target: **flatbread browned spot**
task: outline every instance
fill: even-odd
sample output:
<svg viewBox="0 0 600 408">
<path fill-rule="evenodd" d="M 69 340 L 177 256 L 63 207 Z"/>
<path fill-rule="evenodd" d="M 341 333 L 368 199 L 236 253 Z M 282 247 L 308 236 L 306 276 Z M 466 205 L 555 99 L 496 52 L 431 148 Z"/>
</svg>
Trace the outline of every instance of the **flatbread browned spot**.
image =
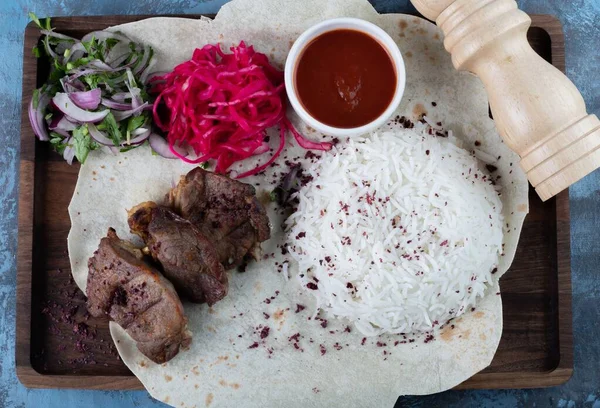
<svg viewBox="0 0 600 408">
<path fill-rule="evenodd" d="M 479 319 L 484 317 L 485 316 L 484 312 L 480 311 L 478 311 L 474 313 L 474 317 Z"/>
<path fill-rule="evenodd" d="M 172 381 L 173 377 L 169 375 L 166 375 L 165 373 L 164 377 L 166 382 L 168 382 Z"/>
<path fill-rule="evenodd" d="M 440 332 L 440 337 L 443 341 L 448 342 L 452 341 L 453 338 L 456 333 L 455 327 L 451 326 L 447 326 Z"/>
<path fill-rule="evenodd" d="M 423 104 L 419 103 L 415 105 L 415 106 L 413 109 L 413 113 L 416 118 L 418 118 L 422 116 L 423 115 L 427 115 L 427 112 Z"/>
<path fill-rule="evenodd" d="M 163 400 L 164 403 L 168 404 L 170 400 L 170 396 L 166 396 Z"/>
<path fill-rule="evenodd" d="M 408 27 L 408 23 L 406 21 L 402 20 L 399 22 L 399 26 L 401 30 L 403 30 L 407 28 Z"/>
<path fill-rule="evenodd" d="M 408 58 L 412 58 L 413 55 L 412 52 L 409 51 L 405 53 L 405 56 Z"/>
<path fill-rule="evenodd" d="M 482 341 L 484 341 L 488 338 L 487 337 L 486 335 L 482 333 L 483 334 L 479 334 L 481 335 L 479 336 Z"/>
<path fill-rule="evenodd" d="M 140 365 L 138 366 L 145 367 L 146 367 L 146 364 L 144 360 L 141 360 L 138 364 Z"/>
<path fill-rule="evenodd" d="M 528 205 L 526 204 L 521 204 L 517 206 L 517 210 L 520 212 L 527 212 L 528 210 Z"/>
<path fill-rule="evenodd" d="M 206 407 L 209 407 L 211 404 L 214 398 L 214 395 L 211 393 L 209 393 L 206 397 L 205 401 Z"/>
<path fill-rule="evenodd" d="M 286 311 L 282 309 L 278 309 L 273 315 L 274 320 L 279 321 L 277 320 L 283 319 L 285 312 Z"/>
</svg>

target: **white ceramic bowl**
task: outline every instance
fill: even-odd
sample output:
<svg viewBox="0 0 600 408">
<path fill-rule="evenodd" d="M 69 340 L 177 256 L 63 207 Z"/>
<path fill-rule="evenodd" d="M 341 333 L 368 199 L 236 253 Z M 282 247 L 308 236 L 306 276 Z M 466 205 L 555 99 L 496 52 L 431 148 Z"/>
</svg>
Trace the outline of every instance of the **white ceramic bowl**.
<svg viewBox="0 0 600 408">
<path fill-rule="evenodd" d="M 384 124 L 392 115 L 398 107 L 404 92 L 406 79 L 405 66 L 402 56 L 395 42 L 386 32 L 376 25 L 364 20 L 353 18 L 337 18 L 324 21 L 311 27 L 299 36 L 291 48 L 286 61 L 285 70 L 285 85 L 287 94 L 291 104 L 295 111 L 305 123 L 320 132 L 329 135 L 339 137 L 351 137 L 371 132 Z M 370 36 L 379 42 L 387 51 L 392 60 L 396 73 L 397 81 L 393 98 L 386 110 L 377 118 L 371 122 L 359 127 L 351 128 L 338 128 L 327 125 L 313 118 L 303 106 L 298 97 L 295 84 L 296 66 L 306 46 L 314 39 L 323 33 L 340 29 L 347 29 L 360 31 Z"/>
</svg>

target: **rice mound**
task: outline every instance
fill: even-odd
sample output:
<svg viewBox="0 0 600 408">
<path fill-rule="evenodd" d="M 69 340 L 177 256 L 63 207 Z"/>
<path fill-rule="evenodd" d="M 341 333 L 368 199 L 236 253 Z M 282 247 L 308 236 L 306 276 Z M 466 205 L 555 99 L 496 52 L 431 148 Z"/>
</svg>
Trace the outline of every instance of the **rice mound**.
<svg viewBox="0 0 600 408">
<path fill-rule="evenodd" d="M 288 249 L 299 265 L 298 279 L 304 288 L 316 298 L 317 308 L 334 317 L 348 318 L 366 336 L 393 333 L 426 332 L 471 309 L 490 285 L 502 254 L 503 230 L 502 204 L 493 181 L 476 151 L 469 152 L 459 147 L 454 136 L 440 137 L 429 125 L 420 123 L 412 129 L 396 129 L 352 140 L 324 156 L 306 172 L 314 179 L 297 193 L 298 210 L 288 218 Z"/>
</svg>

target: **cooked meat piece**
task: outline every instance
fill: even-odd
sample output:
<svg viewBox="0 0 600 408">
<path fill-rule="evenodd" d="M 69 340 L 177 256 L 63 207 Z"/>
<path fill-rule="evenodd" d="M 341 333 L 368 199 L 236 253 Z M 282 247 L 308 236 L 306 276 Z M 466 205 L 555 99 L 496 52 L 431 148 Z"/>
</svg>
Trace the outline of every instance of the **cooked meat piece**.
<svg viewBox="0 0 600 408">
<path fill-rule="evenodd" d="M 187 348 L 192 340 L 187 329 L 187 322 L 181 302 L 171 283 L 166 280 L 158 271 L 144 261 L 142 252 L 130 243 L 119 238 L 114 229 L 110 228 L 106 237 L 101 239 L 98 249 L 88 261 L 89 271 L 86 290 L 88 310 L 94 317 L 107 316 L 125 329 L 136 342 L 139 350 L 150 359 L 159 364 L 169 361 L 178 354 L 180 348 Z"/>
<path fill-rule="evenodd" d="M 228 287 L 228 281 L 226 272 L 220 263 L 213 243 L 205 236 L 191 223 L 164 207 L 159 206 L 153 202 L 144 202 L 130 210 L 128 221 L 131 231 L 141 237 L 145 242 L 152 257 L 162 265 L 165 275 L 173 284 L 179 293 L 184 295 L 192 302 L 201 303 L 205 302 L 212 305 L 227 295 Z"/>
<path fill-rule="evenodd" d="M 260 254 L 260 242 L 267 240 L 270 236 L 269 220 L 262 204 L 258 201 L 254 187 L 229 178 L 225 176 L 206 171 L 201 168 L 196 168 L 181 178 L 177 186 L 171 190 L 167 196 L 167 200 L 174 211 L 197 226 L 215 245 L 220 261 L 227 270 L 239 265 L 248 253 L 257 260 Z"/>
</svg>

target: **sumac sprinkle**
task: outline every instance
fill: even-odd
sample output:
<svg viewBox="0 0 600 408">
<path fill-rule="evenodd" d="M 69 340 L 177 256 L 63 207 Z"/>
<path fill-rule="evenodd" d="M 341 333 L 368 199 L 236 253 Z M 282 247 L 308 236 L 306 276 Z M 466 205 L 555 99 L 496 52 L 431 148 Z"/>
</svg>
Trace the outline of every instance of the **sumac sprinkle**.
<svg viewBox="0 0 600 408">
<path fill-rule="evenodd" d="M 481 142 L 477 140 L 474 142 L 475 146 L 479 147 L 477 146 L 481 146 Z"/>
<path fill-rule="evenodd" d="M 365 345 L 367 339 L 365 338 L 367 337 L 363 337 L 361 341 L 361 345 Z"/>
<path fill-rule="evenodd" d="M 498 168 L 496 166 L 489 164 L 487 164 L 486 167 L 487 170 L 491 173 L 496 172 Z"/>
<path fill-rule="evenodd" d="M 491 274 L 494 274 L 498 272 L 498 268 L 494 268 L 491 272 Z"/>
<path fill-rule="evenodd" d="M 260 333 L 260 338 L 263 339 L 264 339 L 269 336 L 270 328 L 266 326 L 264 326 Z"/>
<path fill-rule="evenodd" d="M 259 347 L 257 346 L 259 346 L 258 342 L 255 342 L 247 348 L 252 349 Z"/>
<path fill-rule="evenodd" d="M 326 350 L 327 351 L 324 345 L 322 344 L 320 344 L 320 352 L 322 356 L 326 354 Z"/>
<path fill-rule="evenodd" d="M 387 346 L 387 344 L 379 341 L 378 340 L 376 344 L 378 348 L 379 347 L 383 347 Z"/>
<path fill-rule="evenodd" d="M 318 288 L 317 284 L 313 283 L 314 282 L 310 282 L 306 284 L 306 287 L 309 289 L 313 290 L 317 290 Z"/>
<path fill-rule="evenodd" d="M 305 309 L 305 306 L 301 305 L 302 304 L 297 304 L 297 306 L 295 312 L 296 313 L 298 313 Z"/>
<path fill-rule="evenodd" d="M 264 312 L 263 311 L 263 315 L 265 319 L 269 319 L 270 317 L 270 315 Z"/>
<path fill-rule="evenodd" d="M 427 335 L 424 341 L 424 343 L 428 343 L 434 340 L 434 336 L 432 334 L 428 334 L 430 335 Z"/>
</svg>

